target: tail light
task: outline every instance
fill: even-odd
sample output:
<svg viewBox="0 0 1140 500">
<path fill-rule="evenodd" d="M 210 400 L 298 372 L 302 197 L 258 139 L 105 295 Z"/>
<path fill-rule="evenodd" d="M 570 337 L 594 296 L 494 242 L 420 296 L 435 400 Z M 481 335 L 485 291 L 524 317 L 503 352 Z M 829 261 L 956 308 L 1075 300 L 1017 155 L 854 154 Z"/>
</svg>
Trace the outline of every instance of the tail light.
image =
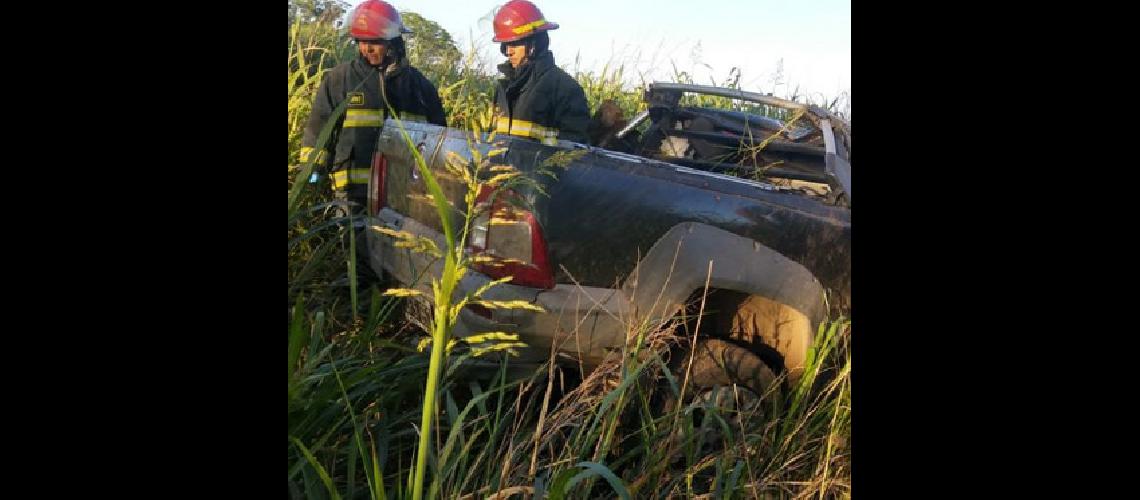
<svg viewBox="0 0 1140 500">
<path fill-rule="evenodd" d="M 386 206 L 386 179 L 387 161 L 385 156 L 382 153 L 376 152 L 373 157 L 372 167 L 370 170 L 370 185 L 368 201 L 369 203 L 369 212 L 372 216 L 376 216 L 381 209 Z"/>
<path fill-rule="evenodd" d="M 490 255 L 499 261 L 491 264 L 476 264 L 474 269 L 495 279 L 513 275 L 511 283 L 516 285 L 549 289 L 554 287 L 553 273 L 547 254 L 547 248 L 542 231 L 533 213 L 505 200 L 518 197 L 517 193 L 508 190 L 500 192 L 491 205 L 487 200 L 493 191 L 487 187 L 477 197 L 477 206 L 482 212 L 473 220 L 468 242 L 472 253 Z"/>
</svg>

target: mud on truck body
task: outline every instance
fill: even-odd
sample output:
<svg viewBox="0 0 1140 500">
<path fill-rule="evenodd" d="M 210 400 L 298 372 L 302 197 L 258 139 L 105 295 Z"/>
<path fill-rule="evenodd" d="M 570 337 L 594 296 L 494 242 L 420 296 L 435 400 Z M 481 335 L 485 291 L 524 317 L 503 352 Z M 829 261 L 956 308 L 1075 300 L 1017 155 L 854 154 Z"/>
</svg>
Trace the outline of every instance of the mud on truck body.
<svg viewBox="0 0 1140 500">
<path fill-rule="evenodd" d="M 608 352 L 622 349 L 634 320 L 670 318 L 687 309 L 709 288 L 696 358 L 718 366 L 695 383 L 737 383 L 758 390 L 780 372 L 795 380 L 820 322 L 847 308 L 850 296 L 850 135 L 848 123 L 820 109 L 759 94 L 704 86 L 654 83 L 646 91 L 647 108 L 617 134 L 625 153 L 560 140 L 557 145 L 500 134 L 494 144 L 472 143 L 470 131 L 417 123 L 403 124 L 453 206 L 462 208 L 466 186 L 443 167 L 450 151 L 470 161 L 472 145 L 485 155 L 493 148 L 508 148 L 497 160 L 532 176 L 543 161 L 560 151 L 581 150 L 581 154 L 553 177 L 540 176 L 545 195 L 532 187 L 511 193 L 524 202 L 511 223 L 489 224 L 486 216 L 474 220 L 467 249 L 522 261 L 516 265 L 470 268 L 459 285 L 459 296 L 510 273 L 515 279 L 492 288 L 484 297 L 493 300 L 526 300 L 548 311 L 463 309 L 453 334 L 461 337 L 489 331 L 517 332 L 528 346 L 510 364 L 538 363 L 550 358 L 551 346 L 588 368 L 597 365 Z M 429 273 L 439 277 L 443 262 L 392 245 L 394 240 L 376 229 L 384 227 L 430 238 L 444 249 L 441 222 L 399 127 L 387 122 L 377 147 L 382 157 L 371 173 L 368 242 L 370 266 L 400 286 L 418 288 L 431 298 Z M 680 105 L 683 93 L 721 96 L 804 114 L 792 125 L 755 114 Z"/>
</svg>

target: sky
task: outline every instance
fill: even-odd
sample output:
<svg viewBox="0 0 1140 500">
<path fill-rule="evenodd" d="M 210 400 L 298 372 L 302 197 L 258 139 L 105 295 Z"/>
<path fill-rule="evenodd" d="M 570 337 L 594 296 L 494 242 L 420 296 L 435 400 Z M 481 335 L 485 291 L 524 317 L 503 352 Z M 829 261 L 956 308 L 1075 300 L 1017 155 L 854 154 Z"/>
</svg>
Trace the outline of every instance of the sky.
<svg viewBox="0 0 1140 500">
<path fill-rule="evenodd" d="M 608 61 L 611 67 L 624 63 L 627 83 L 672 79 L 675 70 L 689 72 L 699 84 L 724 83 L 735 65 L 741 69 L 743 89 L 789 97 L 798 84 L 799 94 L 829 100 L 846 92 L 849 103 L 851 79 L 850 0 L 719 0 L 715 2 L 698 0 L 534 0 L 546 19 L 561 26 L 550 33 L 552 50 L 558 65 L 574 71 L 576 57 L 579 70 L 599 72 Z M 462 53 L 467 53 L 473 39 L 489 60 L 502 59 L 491 39 L 493 11 L 506 0 L 387 0 L 399 10 L 409 10 L 437 23 L 450 33 Z M 782 60 L 782 78 L 776 78 Z M 353 7 L 360 1 L 348 0 Z"/>
</svg>

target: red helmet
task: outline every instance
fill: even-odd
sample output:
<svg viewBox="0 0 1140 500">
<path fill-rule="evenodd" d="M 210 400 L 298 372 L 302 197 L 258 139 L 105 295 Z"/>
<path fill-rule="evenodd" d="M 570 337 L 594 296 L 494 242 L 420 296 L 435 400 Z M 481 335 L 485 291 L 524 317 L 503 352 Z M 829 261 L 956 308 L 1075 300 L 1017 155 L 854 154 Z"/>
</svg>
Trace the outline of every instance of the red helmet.
<svg viewBox="0 0 1140 500">
<path fill-rule="evenodd" d="M 499 9 L 494 18 L 493 24 L 494 28 L 494 36 L 493 41 L 498 43 L 515 41 L 542 31 L 557 29 L 559 25 L 545 20 L 540 10 L 532 2 L 525 0 L 510 0 Z"/>
<path fill-rule="evenodd" d="M 357 6 L 350 17 L 350 34 L 353 38 L 365 40 L 378 39 L 391 40 L 411 31 L 403 25 L 399 12 L 389 4 L 380 0 L 366 0 Z"/>
</svg>

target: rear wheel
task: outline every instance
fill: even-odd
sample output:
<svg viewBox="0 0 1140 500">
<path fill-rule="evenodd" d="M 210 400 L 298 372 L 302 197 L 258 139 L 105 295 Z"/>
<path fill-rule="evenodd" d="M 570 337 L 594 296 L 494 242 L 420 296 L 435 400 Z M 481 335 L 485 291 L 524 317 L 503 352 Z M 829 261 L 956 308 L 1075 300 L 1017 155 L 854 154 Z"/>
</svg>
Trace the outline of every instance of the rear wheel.
<svg viewBox="0 0 1140 500">
<path fill-rule="evenodd" d="M 689 384 L 696 389 L 711 389 L 718 386 L 729 386 L 735 384 L 751 391 L 758 396 L 762 396 L 777 383 L 777 373 L 755 353 L 747 348 L 725 340 L 712 338 L 699 340 L 695 350 L 681 353 L 673 359 L 673 371 L 681 376 L 688 375 Z M 691 366 L 687 366 L 691 357 Z"/>
<path fill-rule="evenodd" d="M 688 336 L 699 326 L 696 349 L 683 348 L 674 353 L 670 362 L 671 371 L 681 380 L 688 374 L 688 384 L 693 390 L 686 398 L 719 387 L 737 386 L 746 389 L 758 398 L 775 399 L 785 394 L 800 378 L 812 336 L 810 322 L 805 315 L 790 307 L 768 298 L 725 290 L 711 290 L 706 298 L 702 317 L 698 323 L 697 317 L 701 309 L 697 306 L 690 308 L 684 336 Z"/>
</svg>

